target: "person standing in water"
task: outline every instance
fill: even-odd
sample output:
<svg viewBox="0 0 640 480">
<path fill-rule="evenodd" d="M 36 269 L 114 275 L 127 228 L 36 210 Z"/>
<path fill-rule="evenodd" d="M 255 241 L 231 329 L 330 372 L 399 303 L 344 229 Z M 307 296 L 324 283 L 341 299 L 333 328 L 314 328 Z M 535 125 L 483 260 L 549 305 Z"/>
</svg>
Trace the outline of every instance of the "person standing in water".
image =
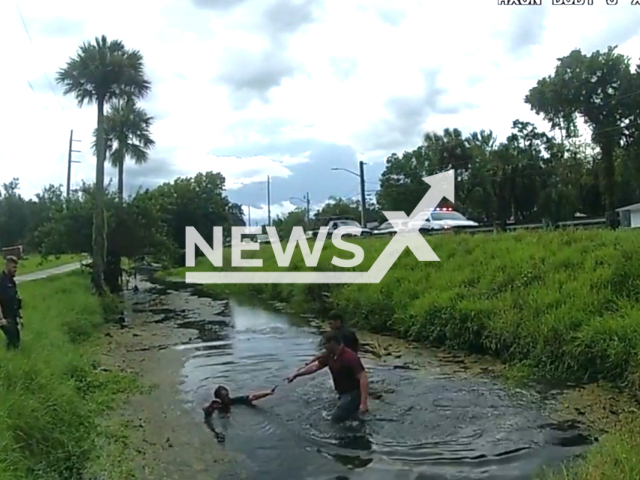
<svg viewBox="0 0 640 480">
<path fill-rule="evenodd" d="M 368 409 L 368 401 L 369 385 L 367 373 L 358 355 L 343 344 L 342 336 L 337 331 L 330 331 L 323 336 L 323 344 L 326 355 L 321 356 L 318 360 L 293 374 L 287 380 L 290 384 L 298 378 L 316 373 L 328 366 L 332 376 L 334 387 L 339 396 L 338 403 L 331 418 L 334 423 L 341 423 L 345 421 L 358 418 L 358 413 L 366 413 Z"/>
<path fill-rule="evenodd" d="M 242 396 L 231 397 L 229 390 L 226 386 L 219 385 L 214 391 L 214 398 L 209 404 L 202 408 L 205 419 L 205 423 L 209 429 L 213 432 L 219 442 L 224 442 L 225 438 L 223 434 L 215 430 L 213 423 L 213 416 L 216 411 L 223 413 L 229 413 L 232 406 L 236 405 L 255 406 L 254 402 L 273 395 L 278 386 L 268 391 L 264 391 Z"/>
<path fill-rule="evenodd" d="M 357 354 L 359 353 L 360 345 L 359 340 L 355 332 L 345 326 L 343 316 L 339 311 L 334 311 L 329 314 L 329 326 L 332 331 L 337 333 L 341 336 L 343 345 L 350 350 Z M 327 352 L 321 352 L 305 364 L 305 367 L 310 365 L 321 359 Z"/>
</svg>

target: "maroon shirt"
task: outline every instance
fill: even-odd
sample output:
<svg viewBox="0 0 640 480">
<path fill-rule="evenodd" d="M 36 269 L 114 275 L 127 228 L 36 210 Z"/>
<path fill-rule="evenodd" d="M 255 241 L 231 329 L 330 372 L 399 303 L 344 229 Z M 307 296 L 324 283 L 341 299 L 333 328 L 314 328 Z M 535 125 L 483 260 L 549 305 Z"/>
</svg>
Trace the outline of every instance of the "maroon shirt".
<svg viewBox="0 0 640 480">
<path fill-rule="evenodd" d="M 360 383 L 358 377 L 365 369 L 357 354 L 344 346 L 339 355 L 335 358 L 328 359 L 328 365 L 333 381 L 335 390 L 340 395 L 360 390 Z M 320 360 L 321 364 L 326 364 L 327 358 Z"/>
</svg>

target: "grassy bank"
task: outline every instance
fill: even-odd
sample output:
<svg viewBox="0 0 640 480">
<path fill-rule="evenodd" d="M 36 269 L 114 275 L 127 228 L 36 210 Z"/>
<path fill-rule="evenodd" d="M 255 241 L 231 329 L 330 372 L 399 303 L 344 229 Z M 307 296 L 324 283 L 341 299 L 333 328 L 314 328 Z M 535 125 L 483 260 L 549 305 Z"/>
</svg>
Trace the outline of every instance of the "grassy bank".
<svg viewBox="0 0 640 480">
<path fill-rule="evenodd" d="M 66 254 L 58 256 L 52 256 L 44 258 L 40 255 L 34 254 L 20 261 L 19 270 L 19 274 L 25 274 L 56 267 L 80 261 L 83 255 L 75 254 Z"/>
<path fill-rule="evenodd" d="M 77 480 L 101 473 L 105 479 L 128 479 L 126 442 L 117 425 L 110 425 L 105 414 L 113 411 L 122 395 L 136 387 L 135 379 L 115 373 L 101 371 L 95 355 L 99 332 L 104 324 L 103 313 L 105 306 L 92 294 L 86 276 L 78 272 L 20 284 L 24 305 L 25 327 L 23 331 L 23 345 L 19 351 L 8 352 L 0 347 L 0 480 L 36 479 L 41 480 Z"/>
<path fill-rule="evenodd" d="M 342 310 L 353 325 L 374 332 L 391 334 L 430 345 L 491 355 L 534 375 L 567 381 L 603 380 L 618 384 L 633 392 L 640 388 L 640 282 L 640 235 L 634 231 L 594 231 L 523 232 L 500 235 L 454 235 L 429 238 L 429 243 L 442 261 L 420 263 L 408 250 L 401 256 L 381 283 L 369 285 L 254 285 L 225 287 L 231 292 L 256 294 L 272 300 L 287 301 L 294 309 L 321 312 L 334 308 Z M 611 437 L 592 452 L 582 472 L 573 468 L 564 478 L 640 478 L 634 467 L 640 463 L 640 429 L 631 425 L 628 430 Z M 365 261 L 358 269 L 367 270 L 386 246 L 387 239 L 359 240 L 365 251 Z M 326 244 L 317 270 L 340 270 L 330 263 L 334 255 L 349 259 L 351 255 Z M 279 270 L 272 251 L 262 246 L 261 251 L 243 255 L 264 258 L 264 270 Z M 299 250 L 295 255 L 290 270 L 306 270 Z M 205 258 L 193 270 L 199 271 L 212 269 Z M 322 292 L 329 292 L 329 300 L 324 299 Z"/>
</svg>

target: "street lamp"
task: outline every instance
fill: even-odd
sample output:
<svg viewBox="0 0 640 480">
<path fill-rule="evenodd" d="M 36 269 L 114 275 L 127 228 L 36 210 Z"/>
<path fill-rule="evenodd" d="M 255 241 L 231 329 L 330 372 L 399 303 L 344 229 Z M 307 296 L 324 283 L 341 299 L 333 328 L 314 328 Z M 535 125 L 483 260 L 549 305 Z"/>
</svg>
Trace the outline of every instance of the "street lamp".
<svg viewBox="0 0 640 480">
<path fill-rule="evenodd" d="M 357 173 L 351 170 L 345 168 L 337 167 L 332 167 L 331 170 L 336 171 L 344 171 L 358 177 L 360 181 L 361 211 L 361 226 L 366 229 L 366 204 L 365 187 L 364 166 L 364 162 L 359 160 L 359 169 L 360 173 Z"/>
<path fill-rule="evenodd" d="M 300 201 L 306 204 L 306 210 L 307 224 L 309 224 L 310 220 L 310 202 L 309 193 L 307 192 L 304 199 L 297 197 L 290 197 L 290 200 L 295 200 Z"/>
</svg>

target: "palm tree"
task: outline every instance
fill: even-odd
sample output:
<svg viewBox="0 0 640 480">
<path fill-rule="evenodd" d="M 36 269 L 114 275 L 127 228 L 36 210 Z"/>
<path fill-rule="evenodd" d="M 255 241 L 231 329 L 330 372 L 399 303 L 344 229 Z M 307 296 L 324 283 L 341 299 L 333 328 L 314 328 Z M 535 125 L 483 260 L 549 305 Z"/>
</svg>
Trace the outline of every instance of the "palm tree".
<svg viewBox="0 0 640 480">
<path fill-rule="evenodd" d="M 142 98 L 151 91 L 150 81 L 145 77 L 143 55 L 137 50 L 130 50 L 119 40 L 108 41 L 105 35 L 95 38 L 94 42 L 85 42 L 80 45 L 75 57 L 71 57 L 64 68 L 57 72 L 56 82 L 64 87 L 64 95 L 74 94 L 79 107 L 85 104 L 97 104 L 96 155 L 95 204 L 93 238 L 93 284 L 99 294 L 105 291 L 103 278 L 106 252 L 106 223 L 104 207 L 104 167 L 106 155 L 104 114 L 105 104 L 124 98 Z"/>
<path fill-rule="evenodd" d="M 137 165 L 146 163 L 149 158 L 149 152 L 155 145 L 150 130 L 154 120 L 152 116 L 148 115 L 145 110 L 137 105 L 132 98 L 116 100 L 110 107 L 109 111 L 105 116 L 105 149 L 111 165 L 118 169 L 118 196 L 122 203 L 124 195 L 124 164 L 127 157 L 132 158 Z M 93 148 L 96 152 L 97 136 L 97 128 L 94 132 Z"/>
</svg>

